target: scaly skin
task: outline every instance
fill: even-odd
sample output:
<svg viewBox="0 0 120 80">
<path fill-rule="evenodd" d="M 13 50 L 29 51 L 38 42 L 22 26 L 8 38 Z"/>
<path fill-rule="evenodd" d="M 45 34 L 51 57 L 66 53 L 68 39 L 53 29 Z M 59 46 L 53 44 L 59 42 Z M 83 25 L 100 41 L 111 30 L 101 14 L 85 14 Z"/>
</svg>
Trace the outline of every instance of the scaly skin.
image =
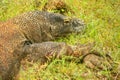
<svg viewBox="0 0 120 80">
<path fill-rule="evenodd" d="M 34 61 L 35 62 L 39 60 L 44 63 L 52 57 L 56 57 L 58 58 L 62 57 L 62 55 L 72 56 L 76 57 L 83 56 L 87 56 L 83 59 L 86 64 L 87 59 L 89 62 L 93 59 L 91 57 L 90 59 L 88 54 L 89 54 L 92 48 L 93 47 L 89 45 L 83 46 L 75 46 L 67 45 L 66 43 L 62 42 L 50 42 L 50 41 L 62 36 L 67 36 L 67 34 L 72 33 L 79 33 L 83 31 L 85 27 L 84 23 L 81 20 L 74 18 L 71 19 L 65 16 L 58 14 L 46 12 L 36 11 L 30 11 L 32 12 L 25 13 L 21 15 L 2 23 L 0 23 L 0 76 L 2 79 L 3 80 L 15 80 L 17 75 L 18 74 L 21 63 L 20 62 L 25 58 L 30 61 Z M 91 55 L 93 58 L 97 58 L 96 62 L 100 60 L 98 58 L 101 56 Z M 93 62 L 91 63 L 95 65 L 96 63 L 94 64 Z"/>
<path fill-rule="evenodd" d="M 30 11 L 32 12 L 25 13 L 21 15 L 9 20 L 5 22 L 1 22 L 0 25 L 0 76 L 2 79 L 3 80 L 14 80 L 16 76 L 19 71 L 20 65 L 21 60 L 27 56 L 29 53 L 32 57 L 32 53 L 36 53 L 42 56 L 47 55 L 45 54 L 40 54 L 42 53 L 41 50 L 35 50 L 38 46 L 40 47 L 44 47 L 44 45 L 39 44 L 42 42 L 53 40 L 57 37 L 64 36 L 68 34 L 69 33 L 78 33 L 82 31 L 83 31 L 84 27 L 85 27 L 83 22 L 78 19 L 69 19 L 68 17 L 58 14 L 45 12 L 37 11 Z M 58 43 L 54 43 L 53 47 L 54 46 L 57 46 Z M 52 49 L 53 48 L 49 45 L 48 47 Z M 63 46 L 63 44 L 59 44 L 62 46 Z M 58 52 L 57 52 L 58 54 L 60 53 Z M 52 43 L 47 43 L 50 44 Z M 35 47 L 30 47 L 33 46 Z M 48 49 L 43 49 L 46 50 Z M 32 50 L 32 52 L 30 51 Z M 67 50 L 67 47 L 66 48 Z"/>
</svg>

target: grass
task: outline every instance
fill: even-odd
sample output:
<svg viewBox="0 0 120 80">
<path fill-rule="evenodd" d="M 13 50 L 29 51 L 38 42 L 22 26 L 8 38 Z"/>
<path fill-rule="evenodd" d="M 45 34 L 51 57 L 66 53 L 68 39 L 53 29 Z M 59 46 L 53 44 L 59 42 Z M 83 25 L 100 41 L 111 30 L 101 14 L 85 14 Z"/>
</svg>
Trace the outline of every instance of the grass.
<svg viewBox="0 0 120 80">
<path fill-rule="evenodd" d="M 114 61 L 116 63 L 120 64 L 120 0 L 75 0 L 64 0 L 74 13 L 74 14 L 70 12 L 64 14 L 71 17 L 76 17 L 80 18 L 85 21 L 87 27 L 84 33 L 77 35 L 72 34 L 67 38 L 61 38 L 58 40 L 56 41 L 63 41 L 68 43 L 69 44 L 74 44 L 77 42 L 82 44 L 91 42 L 95 42 L 95 46 L 94 48 L 98 51 L 102 53 L 109 53 L 111 54 Z M 25 70 L 21 68 L 20 75 L 20 80 L 84 80 L 88 79 L 92 80 L 96 80 L 95 73 L 89 69 L 87 68 L 82 64 L 77 64 L 73 61 L 74 62 L 68 62 L 64 60 L 66 59 L 58 60 L 60 59 L 56 59 L 48 65 L 48 63 L 44 64 L 46 65 L 41 66 L 37 63 L 34 64 L 33 67 L 30 67 Z M 0 3 L 0 20 L 3 21 L 8 20 L 8 19 L 20 14 L 24 12 L 26 12 L 34 10 L 42 10 L 42 9 L 44 5 L 47 0 L 36 0 L 37 2 L 41 1 L 40 5 L 36 6 L 36 2 L 33 0 L 2 0 Z M 107 80 L 111 80 L 110 76 L 110 71 L 101 71 L 97 74 L 107 76 Z M 87 77 L 84 76 L 87 75 Z"/>
</svg>

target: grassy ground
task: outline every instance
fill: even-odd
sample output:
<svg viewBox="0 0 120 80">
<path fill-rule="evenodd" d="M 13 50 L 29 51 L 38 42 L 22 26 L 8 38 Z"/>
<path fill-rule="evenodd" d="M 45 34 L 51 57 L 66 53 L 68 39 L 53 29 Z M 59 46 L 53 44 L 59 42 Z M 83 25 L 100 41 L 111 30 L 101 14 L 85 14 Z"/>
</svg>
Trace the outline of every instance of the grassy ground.
<svg viewBox="0 0 120 80">
<path fill-rule="evenodd" d="M 74 13 L 69 12 L 64 15 L 67 15 L 73 17 L 75 16 L 84 20 L 87 26 L 85 33 L 77 35 L 71 35 L 67 38 L 62 38 L 56 41 L 64 41 L 68 43 L 69 44 L 73 44 L 77 42 L 84 44 L 84 43 L 95 42 L 95 46 L 94 48 L 98 51 L 102 53 L 109 53 L 112 55 L 114 62 L 120 64 L 120 0 L 76 0 L 64 0 L 69 7 Z M 47 62 L 45 65 L 41 66 L 38 64 L 36 63 L 32 66 L 34 67 L 30 67 L 25 70 L 21 68 L 20 75 L 20 80 L 85 80 L 87 79 L 92 80 L 96 80 L 95 73 L 91 71 L 91 70 L 87 68 L 82 64 L 77 64 L 73 61 L 74 62 L 68 62 L 64 60 L 64 58 L 61 60 L 57 59 L 52 62 L 48 65 Z M 1 1 L 0 2 L 0 20 L 3 21 L 4 21 L 17 15 L 21 13 L 38 9 L 39 10 L 41 10 L 47 0 L 39 0 L 37 1 L 41 1 L 41 5 L 40 5 L 36 7 L 36 4 L 34 0 L 3 0 Z M 97 73 L 98 75 L 102 75 L 106 76 L 108 80 L 111 80 L 110 76 L 110 71 L 101 71 Z M 115 79 L 117 76 L 114 77 L 114 78 Z M 87 74 L 87 78 L 86 76 Z"/>
</svg>

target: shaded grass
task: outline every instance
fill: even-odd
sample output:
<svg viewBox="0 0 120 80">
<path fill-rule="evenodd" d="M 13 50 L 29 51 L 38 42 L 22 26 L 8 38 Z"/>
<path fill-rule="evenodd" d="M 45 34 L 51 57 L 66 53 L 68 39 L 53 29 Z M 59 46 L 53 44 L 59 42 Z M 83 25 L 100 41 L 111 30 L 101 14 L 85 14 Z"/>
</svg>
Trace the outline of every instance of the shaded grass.
<svg viewBox="0 0 120 80">
<path fill-rule="evenodd" d="M 64 0 L 70 7 L 74 12 L 74 14 L 70 12 L 64 14 L 73 17 L 77 17 L 83 19 L 85 22 L 87 27 L 84 33 L 79 34 L 77 35 L 73 34 L 66 38 L 61 38 L 58 40 L 56 41 L 63 41 L 68 43 L 69 44 L 81 43 L 82 44 L 91 42 L 95 42 L 95 46 L 94 49 L 104 54 L 105 53 L 109 53 L 111 54 L 114 61 L 116 63 L 120 64 L 120 20 L 120 0 L 76 0 Z M 46 64 L 45 67 L 41 68 L 42 67 L 38 64 L 37 63 L 32 66 L 34 67 L 30 67 L 26 70 L 25 70 L 21 68 L 20 75 L 20 80 L 64 80 L 79 80 L 92 79 L 96 80 L 95 73 L 90 70 L 87 68 L 82 64 L 77 64 L 74 62 L 68 62 L 63 59 L 61 60 L 55 59 L 50 65 Z M 41 1 L 40 5 L 36 6 L 36 2 L 32 0 L 2 0 L 0 3 L 0 20 L 3 21 L 13 17 L 21 13 L 33 10 L 42 10 L 43 7 L 47 0 L 41 0 Z M 110 80 L 110 71 L 106 71 L 108 70 L 104 71 L 100 71 L 99 73 L 100 75 L 102 74 L 105 76 Z M 87 75 L 87 77 L 82 76 L 84 75 Z M 38 0 L 37 0 L 38 2 L 40 1 Z M 47 65 L 47 69 L 46 67 Z"/>
</svg>

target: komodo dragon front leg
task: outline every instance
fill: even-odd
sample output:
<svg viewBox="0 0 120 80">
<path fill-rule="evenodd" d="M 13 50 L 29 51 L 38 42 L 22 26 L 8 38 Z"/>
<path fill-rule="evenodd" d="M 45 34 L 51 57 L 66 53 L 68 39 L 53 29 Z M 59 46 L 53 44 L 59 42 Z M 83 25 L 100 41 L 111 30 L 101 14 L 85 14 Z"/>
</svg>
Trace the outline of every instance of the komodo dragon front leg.
<svg viewBox="0 0 120 80">
<path fill-rule="evenodd" d="M 37 43 L 31 44 L 27 51 L 28 54 L 29 52 L 29 54 L 26 59 L 31 62 L 31 61 L 35 62 L 39 61 L 43 63 L 44 63 L 49 59 L 53 57 L 57 58 L 61 58 L 63 54 L 64 55 L 72 55 L 73 53 L 73 51 L 71 47 L 65 43 L 63 42 L 44 42 L 40 43 Z"/>
<path fill-rule="evenodd" d="M 77 57 L 84 57 L 82 58 L 81 58 L 86 65 L 87 67 L 92 68 L 93 68 L 93 69 L 97 67 L 97 68 L 102 69 L 105 67 L 103 66 L 108 66 L 106 67 L 110 68 L 112 67 L 108 64 L 103 65 L 105 61 L 104 57 L 99 55 L 99 53 L 98 53 L 93 52 L 92 54 L 91 50 L 93 47 L 94 46 L 90 44 L 84 45 L 74 45 L 76 46 L 69 45 L 63 42 L 45 42 L 41 43 L 37 43 L 31 44 L 29 48 L 27 49 L 27 53 L 31 54 L 29 55 L 28 55 L 26 59 L 31 62 L 31 61 L 34 62 L 41 61 L 39 62 L 43 63 L 47 62 L 50 59 L 54 57 L 55 58 L 61 58 L 63 55 Z"/>
</svg>

